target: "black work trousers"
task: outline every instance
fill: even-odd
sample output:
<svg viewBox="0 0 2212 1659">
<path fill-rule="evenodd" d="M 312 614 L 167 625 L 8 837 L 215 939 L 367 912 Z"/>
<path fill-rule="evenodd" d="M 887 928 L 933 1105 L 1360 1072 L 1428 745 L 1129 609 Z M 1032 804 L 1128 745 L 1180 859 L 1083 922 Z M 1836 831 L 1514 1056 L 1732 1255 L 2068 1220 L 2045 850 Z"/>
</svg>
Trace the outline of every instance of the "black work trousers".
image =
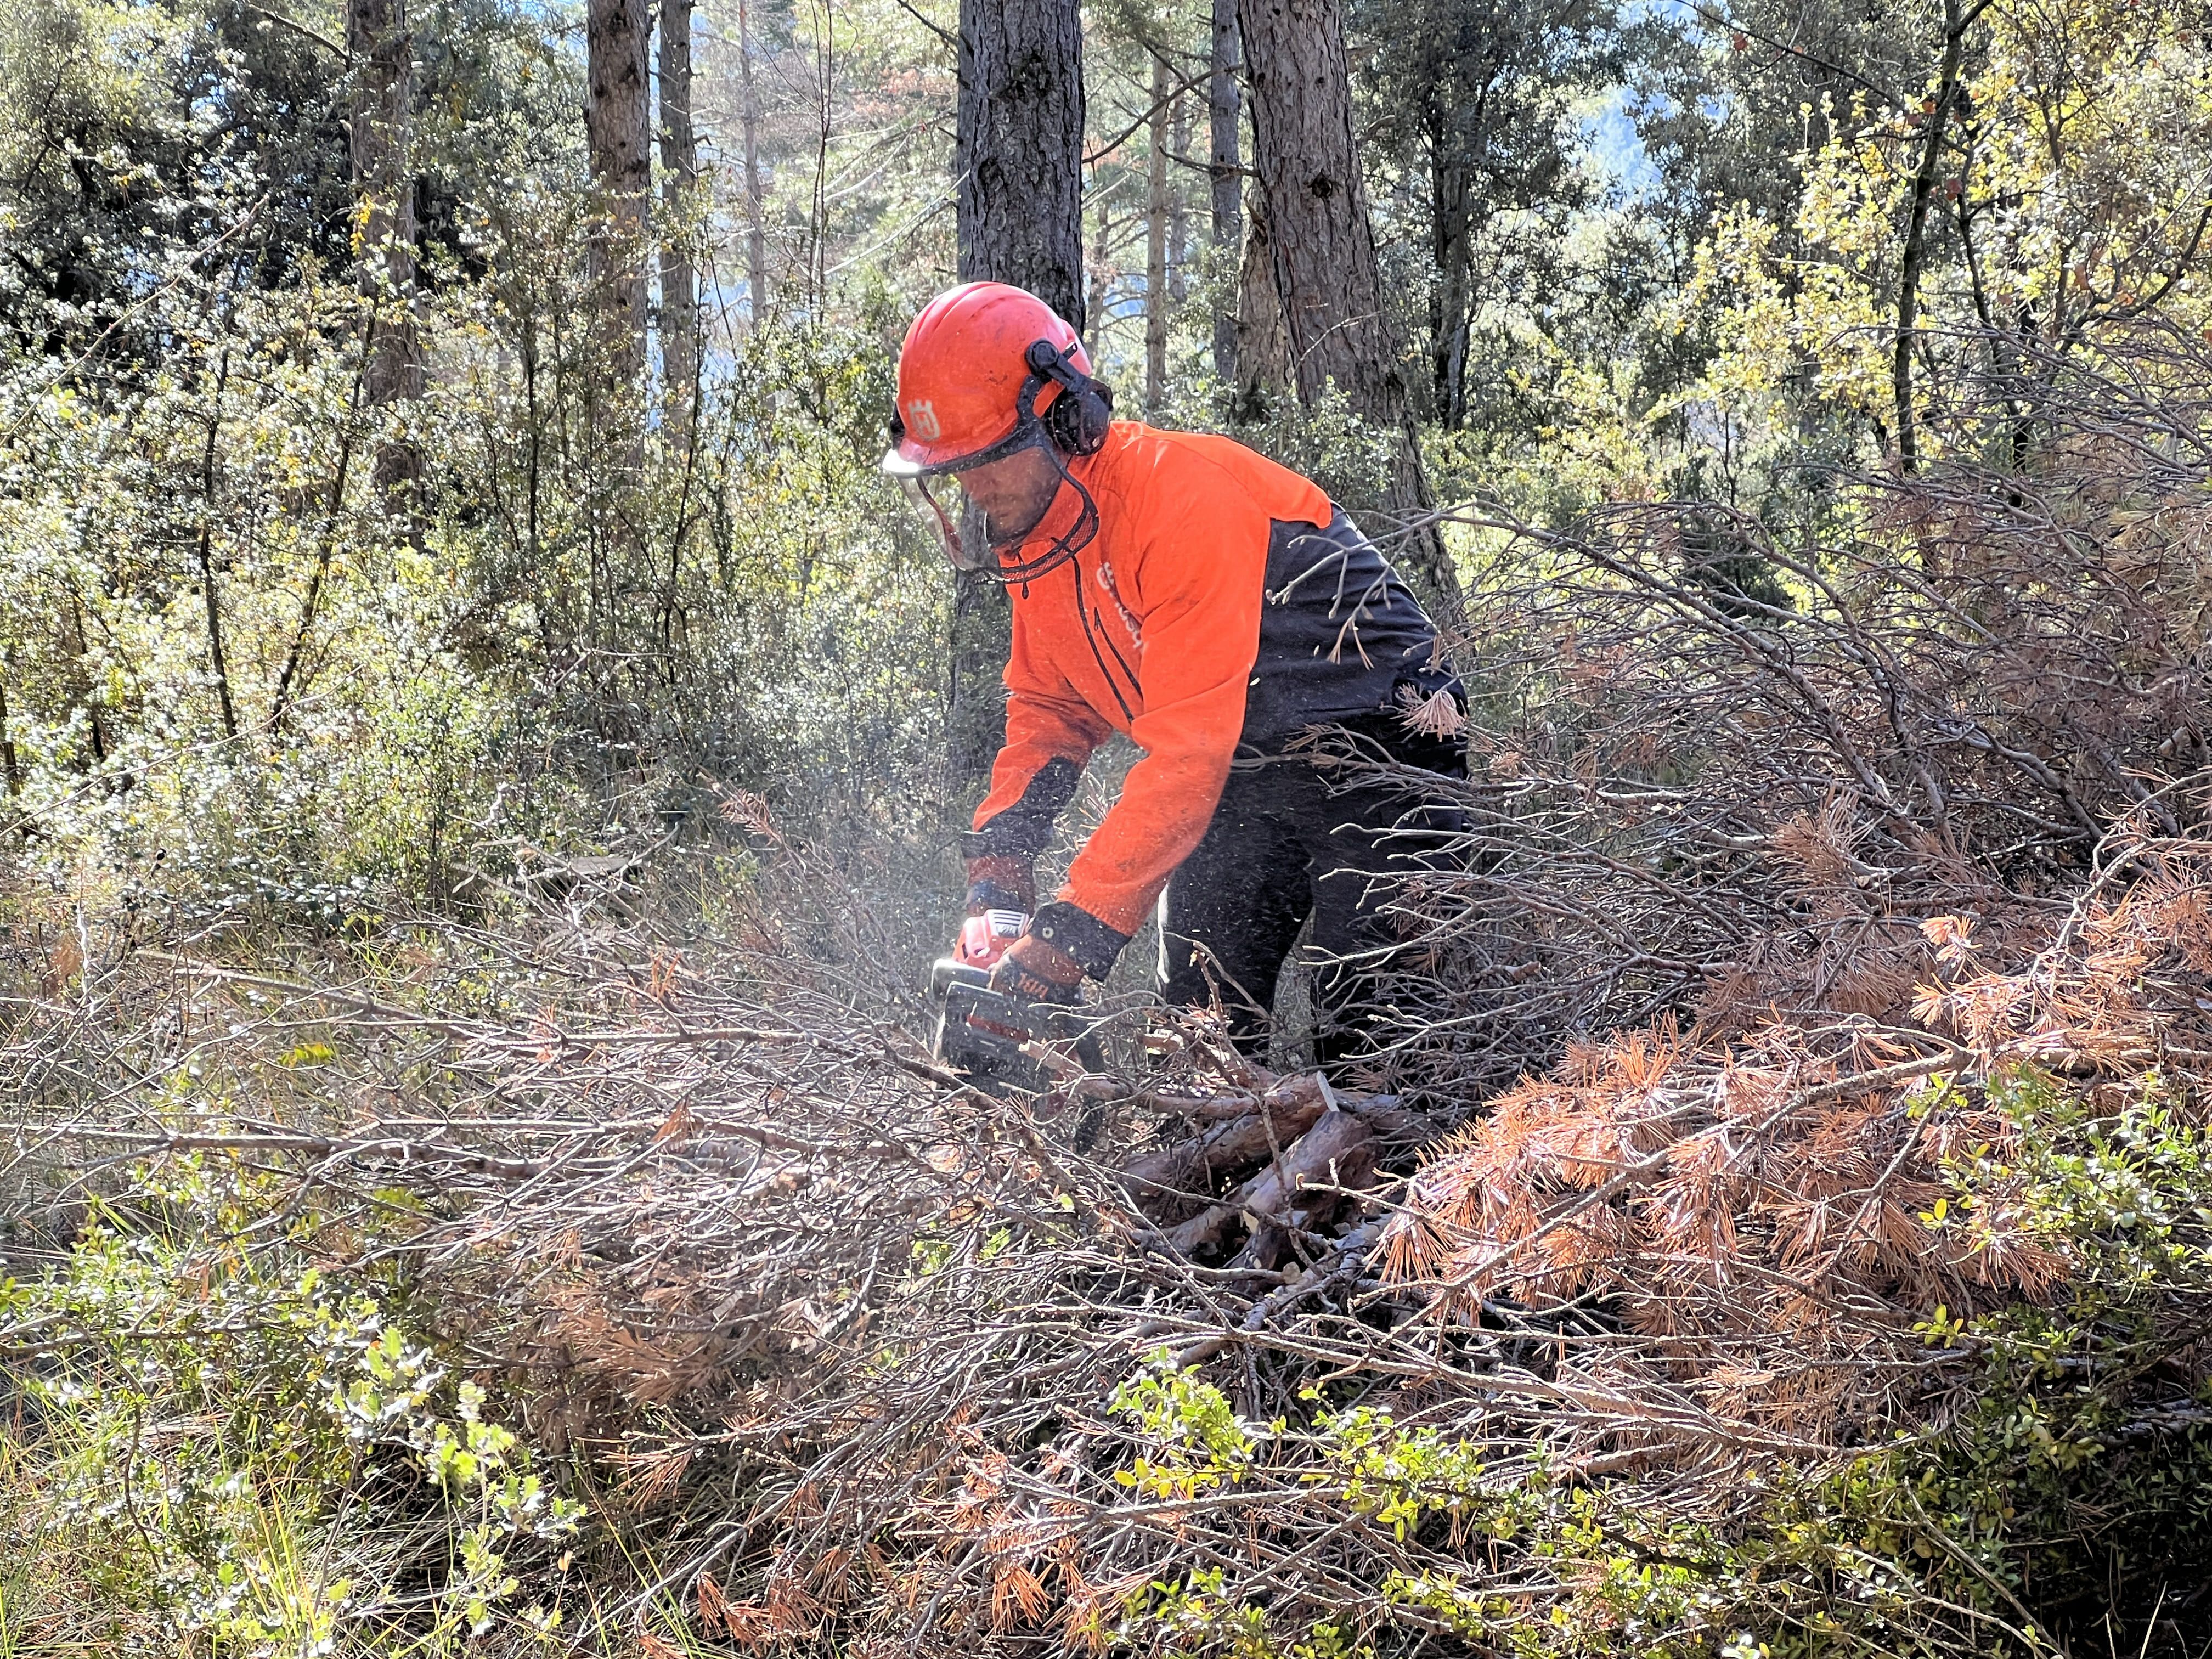
<svg viewBox="0 0 2212 1659">
<path fill-rule="evenodd" d="M 1205 836 L 1173 876 L 1161 900 L 1162 994 L 1170 1002 L 1203 1006 L 1219 996 L 1237 1047 L 1252 1059 L 1266 1057 L 1278 975 L 1309 915 L 1314 923 L 1308 951 L 1314 969 L 1316 1060 L 1329 1070 L 1373 1046 L 1387 1018 L 1375 1005 L 1401 936 L 1385 912 L 1401 878 L 1450 860 L 1466 818 L 1444 787 L 1433 791 L 1394 780 L 1345 787 L 1346 769 L 1324 769 L 1302 750 L 1235 766 Z M 1407 732 L 1394 715 L 1346 723 L 1370 754 L 1377 749 L 1443 781 L 1465 776 L 1464 744 Z"/>
</svg>

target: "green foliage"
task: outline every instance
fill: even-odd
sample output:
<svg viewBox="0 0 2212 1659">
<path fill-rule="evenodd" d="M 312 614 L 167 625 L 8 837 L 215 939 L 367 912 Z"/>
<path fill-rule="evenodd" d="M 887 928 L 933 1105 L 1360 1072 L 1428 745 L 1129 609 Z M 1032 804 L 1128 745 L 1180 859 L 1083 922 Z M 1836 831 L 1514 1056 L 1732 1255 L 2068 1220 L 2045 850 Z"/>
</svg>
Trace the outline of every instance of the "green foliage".
<svg viewBox="0 0 2212 1659">
<path fill-rule="evenodd" d="M 195 1154 L 140 1173 L 117 1194 L 100 1200 L 66 1263 L 35 1282 L 0 1284 L 0 1339 L 26 1358 L 11 1382 L 14 1425 L 1 1442 L 0 1525 L 15 1545 L 0 1597 L 0 1634 L 20 1646 L 105 1632 L 126 1651 L 161 1651 L 198 1638 L 239 1655 L 349 1651 L 377 1632 L 405 1632 L 418 1651 L 446 1651 L 496 1626 L 550 1631 L 558 1611 L 524 1591 L 513 1557 L 541 1552 L 576 1531 L 583 1510 L 549 1491 L 513 1431 L 484 1417 L 487 1393 L 404 1330 L 387 1310 L 389 1288 L 312 1263 L 332 1218 L 293 1202 L 289 1186 Z"/>
<path fill-rule="evenodd" d="M 1971 1352 L 1980 1381 L 1936 1457 L 1893 1452 L 1887 1465 L 1913 1519 L 1923 1519 L 1986 1595 L 1998 1583 L 2020 1594 L 2033 1583 L 2039 1605 L 2093 1616 L 2115 1572 L 2135 1583 L 2185 1581 L 2212 1548 L 2212 1503 L 2203 1493 L 2212 1470 L 2212 1385 L 2182 1359 L 2197 1336 L 2195 1306 L 2212 1284 L 2212 1210 L 2206 1207 L 2208 1141 L 2153 1077 L 2144 1094 L 2114 1112 L 2030 1073 L 2000 1080 L 1991 1096 L 2016 1127 L 2019 1145 L 2002 1159 L 1984 1150 L 1960 1162 L 1958 1226 L 1987 1230 L 1992 1194 L 2071 1265 L 2065 1298 L 2050 1309 L 2025 1305 L 1964 1321 L 1939 1308 L 1923 1329 L 1928 1342 Z"/>
<path fill-rule="evenodd" d="M 1164 1352 L 1156 1356 L 1149 1370 L 1115 1390 L 1111 1408 L 1133 1419 L 1154 1451 L 1137 1457 L 1130 1468 L 1116 1472 L 1115 1481 L 1142 1494 L 1167 1498 L 1185 1498 L 1242 1480 L 1265 1443 L 1282 1433 L 1280 1420 L 1262 1429 L 1239 1419 L 1219 1389 L 1198 1380 L 1192 1370 L 1176 1370 Z"/>
</svg>

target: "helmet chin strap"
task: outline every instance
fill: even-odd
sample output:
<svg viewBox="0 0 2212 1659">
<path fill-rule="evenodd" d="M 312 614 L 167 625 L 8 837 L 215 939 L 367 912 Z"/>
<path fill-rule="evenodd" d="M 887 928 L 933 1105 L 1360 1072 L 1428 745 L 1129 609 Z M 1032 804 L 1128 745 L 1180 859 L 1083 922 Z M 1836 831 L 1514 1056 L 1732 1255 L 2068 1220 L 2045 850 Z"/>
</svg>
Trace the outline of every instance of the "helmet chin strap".
<svg viewBox="0 0 2212 1659">
<path fill-rule="evenodd" d="M 1073 488 L 1081 502 L 1075 520 L 1048 549 L 1032 558 L 1009 564 L 1002 556 L 981 564 L 981 574 L 1004 586 L 1026 583 L 1051 572 L 1074 557 L 1096 538 L 1100 522 L 1096 501 L 1068 467 L 1057 443 L 1047 434 L 1043 446 L 1053 462 L 1061 487 Z M 1030 531 L 1006 542 L 992 544 L 994 555 L 1002 548 L 1018 547 Z M 1042 517 L 1048 516 L 1060 495 L 1057 486 Z"/>
<path fill-rule="evenodd" d="M 1081 503 L 1074 522 L 1042 552 L 1034 557 L 1010 564 L 1000 556 L 985 562 L 981 573 L 1002 585 L 1024 584 L 1052 571 L 1071 560 L 1097 536 L 1100 521 L 1095 499 L 1070 470 L 1060 445 L 1036 406 L 1036 399 L 1048 385 L 1060 385 L 1063 398 L 1077 396 L 1075 376 L 1067 366 L 1066 351 L 1054 352 L 1047 342 L 1039 341 L 1029 349 L 1030 371 L 1016 400 L 1018 422 L 1040 429 L 1044 449 L 1051 459 L 1060 481 L 1036 523 L 1042 523 L 1058 499 L 1059 487 L 1073 488 Z M 994 542 L 994 554 L 1002 547 L 1018 546 L 1036 527 L 1034 523 L 1005 543 Z"/>
</svg>

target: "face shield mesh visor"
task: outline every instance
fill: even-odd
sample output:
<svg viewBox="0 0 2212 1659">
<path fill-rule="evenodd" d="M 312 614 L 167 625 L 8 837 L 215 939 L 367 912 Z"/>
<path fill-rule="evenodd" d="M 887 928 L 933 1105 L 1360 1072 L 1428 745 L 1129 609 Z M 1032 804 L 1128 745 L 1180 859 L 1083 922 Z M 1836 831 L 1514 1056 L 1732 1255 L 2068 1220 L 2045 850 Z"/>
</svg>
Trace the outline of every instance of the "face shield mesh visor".
<svg viewBox="0 0 2212 1659">
<path fill-rule="evenodd" d="M 998 562 L 983 507 L 962 485 L 957 474 L 900 476 L 901 488 L 927 532 L 933 536 L 951 563 L 961 571 L 975 571 L 994 569 Z"/>
<path fill-rule="evenodd" d="M 1072 482 L 1043 423 L 1033 418 L 1022 423 L 1005 440 L 969 457 L 926 468 L 905 463 L 895 450 L 885 458 L 884 471 L 897 479 L 922 522 L 957 568 L 1006 577 L 999 550 L 1018 545 L 1043 520 L 1061 483 Z M 1010 491 L 1003 465 L 1032 450 L 1048 459 L 1049 466 L 1018 469 L 1027 476 L 1027 490 L 1018 477 Z M 1000 483 L 988 496 L 997 511 L 988 511 L 985 500 L 970 484 L 987 468 L 994 470 Z"/>
</svg>

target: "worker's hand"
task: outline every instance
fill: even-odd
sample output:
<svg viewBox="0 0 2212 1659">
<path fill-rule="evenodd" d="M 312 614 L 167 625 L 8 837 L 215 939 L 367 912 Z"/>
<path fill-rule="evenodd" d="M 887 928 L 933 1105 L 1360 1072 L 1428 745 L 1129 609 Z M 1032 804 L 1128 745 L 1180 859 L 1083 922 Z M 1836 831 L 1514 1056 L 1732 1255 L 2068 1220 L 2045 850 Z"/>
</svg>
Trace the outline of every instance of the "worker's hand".
<svg viewBox="0 0 2212 1659">
<path fill-rule="evenodd" d="M 1077 1001 L 1085 970 L 1080 962 L 1034 933 L 1025 933 L 1009 948 L 993 969 L 990 982 L 991 989 L 1030 1000 L 1072 1004 Z"/>
<path fill-rule="evenodd" d="M 972 917 L 992 910 L 1015 911 L 1026 915 L 1036 908 L 1033 861 L 1013 854 L 993 854 L 970 858 L 967 862 L 966 914 Z"/>
</svg>

